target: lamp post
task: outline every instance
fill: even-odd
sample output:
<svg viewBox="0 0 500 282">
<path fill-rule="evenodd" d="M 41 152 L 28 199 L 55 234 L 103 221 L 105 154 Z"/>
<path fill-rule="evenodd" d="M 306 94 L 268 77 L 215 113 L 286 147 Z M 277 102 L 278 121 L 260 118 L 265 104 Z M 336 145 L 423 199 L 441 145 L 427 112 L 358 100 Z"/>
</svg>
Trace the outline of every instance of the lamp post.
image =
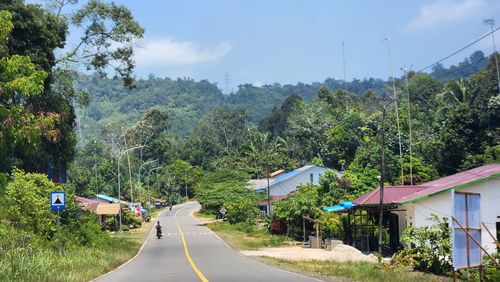
<svg viewBox="0 0 500 282">
<path fill-rule="evenodd" d="M 119 229 L 121 232 L 122 228 L 122 217 L 121 198 L 121 188 L 120 169 L 120 163 L 122 156 L 130 151 L 144 147 L 142 146 L 137 146 L 135 147 L 129 148 L 120 153 L 118 160 L 117 166 L 118 184 L 118 198 L 120 207 L 119 218 Z"/>
<path fill-rule="evenodd" d="M 162 168 L 164 166 L 159 165 L 161 166 L 158 166 L 149 170 L 146 176 L 147 181 L 147 185 L 149 188 L 149 176 L 152 171 L 157 170 Z"/>
<path fill-rule="evenodd" d="M 144 166 L 151 163 L 158 161 L 158 159 L 153 159 L 155 160 L 148 161 L 142 164 L 139 169 L 138 175 L 138 179 L 139 185 L 141 185 L 142 187 L 141 182 L 141 171 Z M 142 199 L 142 194 L 140 190 L 140 193 L 139 198 Z"/>
</svg>

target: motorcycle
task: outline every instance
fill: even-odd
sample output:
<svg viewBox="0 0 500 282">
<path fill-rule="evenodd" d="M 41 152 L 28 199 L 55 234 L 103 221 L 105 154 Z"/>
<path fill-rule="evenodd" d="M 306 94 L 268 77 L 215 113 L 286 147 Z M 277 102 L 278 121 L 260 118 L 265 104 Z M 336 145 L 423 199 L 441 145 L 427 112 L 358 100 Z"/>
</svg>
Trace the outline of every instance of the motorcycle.
<svg viewBox="0 0 500 282">
<path fill-rule="evenodd" d="M 159 240 L 162 236 L 162 232 L 161 228 L 157 228 L 157 230 L 156 235 Z"/>
</svg>

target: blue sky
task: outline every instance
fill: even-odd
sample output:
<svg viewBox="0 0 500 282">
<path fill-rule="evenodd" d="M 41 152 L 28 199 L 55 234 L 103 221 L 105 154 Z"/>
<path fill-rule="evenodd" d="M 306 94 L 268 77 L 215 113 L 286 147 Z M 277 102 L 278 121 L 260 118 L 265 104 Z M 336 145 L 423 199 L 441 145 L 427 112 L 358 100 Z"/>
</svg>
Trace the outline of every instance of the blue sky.
<svg viewBox="0 0 500 282">
<path fill-rule="evenodd" d="M 224 73 L 229 73 L 232 89 L 241 83 L 264 84 L 277 82 L 282 84 L 321 81 L 329 77 L 343 79 L 342 42 L 345 42 L 346 72 L 347 79 L 372 77 L 385 78 L 390 76 L 386 44 L 381 38 L 389 37 L 392 52 L 393 70 L 396 75 L 401 75 L 400 67 L 413 65 L 413 69 L 419 69 L 445 56 L 487 33 L 490 28 L 482 23 L 482 18 L 494 16 L 500 25 L 500 1 L 490 0 L 361 1 L 250 0 L 246 1 L 230 0 L 115 0 L 130 9 L 146 31 L 144 39 L 137 43 L 136 57 L 138 77 L 146 77 L 150 72 L 160 77 L 190 77 L 197 80 L 207 79 L 223 87 Z M 443 64 L 457 63 L 478 48 L 488 54 L 492 52 L 491 38 L 488 38 Z M 500 32 L 497 32 L 497 43 L 500 42 Z"/>
</svg>

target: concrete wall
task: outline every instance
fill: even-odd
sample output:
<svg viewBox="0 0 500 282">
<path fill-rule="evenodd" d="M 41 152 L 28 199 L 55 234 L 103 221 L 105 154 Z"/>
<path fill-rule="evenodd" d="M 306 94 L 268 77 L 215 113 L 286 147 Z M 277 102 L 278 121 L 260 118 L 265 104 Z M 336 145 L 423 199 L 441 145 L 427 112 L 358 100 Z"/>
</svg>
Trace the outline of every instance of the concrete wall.
<svg viewBox="0 0 500 282">
<path fill-rule="evenodd" d="M 296 190 L 297 190 L 297 186 L 306 184 L 311 182 L 310 179 L 310 175 L 313 174 L 313 184 L 318 185 L 319 183 L 319 179 L 320 175 L 324 173 L 326 170 L 325 168 L 316 166 L 312 166 L 312 167 L 295 175 L 290 178 L 270 186 L 270 195 L 275 196 L 287 195 Z"/>
<path fill-rule="evenodd" d="M 431 214 L 435 214 L 440 217 L 447 217 L 451 227 L 451 216 L 452 212 L 451 197 L 451 190 L 441 194 L 435 195 L 421 201 L 404 206 L 407 224 L 412 223 L 415 227 L 430 226 L 433 222 L 427 219 Z M 480 213 L 481 221 L 485 223 L 487 227 L 494 236 L 496 236 L 496 222 L 500 222 L 500 178 L 496 178 L 458 190 L 461 192 L 472 192 L 481 194 L 481 208 Z M 482 226 L 482 245 L 489 251 L 493 252 L 496 248 L 494 241 Z"/>
</svg>

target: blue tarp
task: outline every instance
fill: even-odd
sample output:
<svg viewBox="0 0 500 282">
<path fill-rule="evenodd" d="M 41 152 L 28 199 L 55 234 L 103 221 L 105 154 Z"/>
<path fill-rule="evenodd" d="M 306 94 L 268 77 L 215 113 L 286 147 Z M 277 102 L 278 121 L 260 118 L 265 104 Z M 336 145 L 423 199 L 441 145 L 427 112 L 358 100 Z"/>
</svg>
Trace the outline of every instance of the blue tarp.
<svg viewBox="0 0 500 282">
<path fill-rule="evenodd" d="M 323 208 L 324 211 L 335 212 L 340 211 L 346 209 L 342 206 L 334 205 L 336 206 L 331 206 Z"/>
<path fill-rule="evenodd" d="M 346 201 L 338 203 L 341 205 L 339 205 L 331 206 L 323 208 L 324 211 L 334 212 L 341 211 L 345 209 L 350 209 L 356 205 L 351 202 L 347 201 Z"/>
<path fill-rule="evenodd" d="M 98 197 L 96 198 L 102 199 L 111 203 L 117 203 L 121 202 L 119 200 L 105 195 L 99 194 L 95 196 Z"/>
<path fill-rule="evenodd" d="M 355 206 L 356 206 L 356 205 L 349 201 L 343 201 L 345 202 L 340 202 L 339 204 L 344 207 L 348 209 L 350 209 Z"/>
</svg>

